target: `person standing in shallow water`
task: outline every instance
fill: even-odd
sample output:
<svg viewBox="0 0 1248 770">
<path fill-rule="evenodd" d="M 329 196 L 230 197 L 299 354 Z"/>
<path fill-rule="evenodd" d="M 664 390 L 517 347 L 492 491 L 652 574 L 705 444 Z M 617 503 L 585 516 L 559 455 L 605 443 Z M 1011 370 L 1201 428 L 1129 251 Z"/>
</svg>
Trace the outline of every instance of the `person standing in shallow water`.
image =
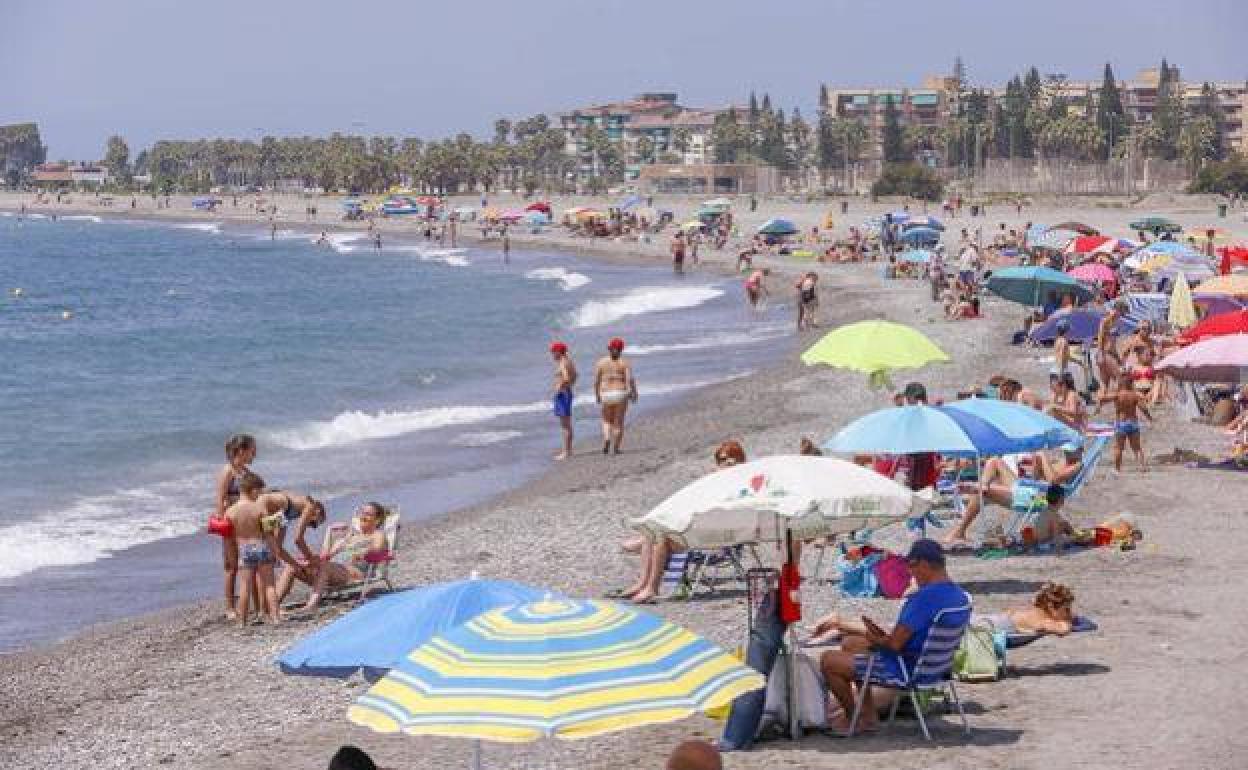
<svg viewBox="0 0 1248 770">
<path fill-rule="evenodd" d="M 607 347 L 609 353 L 596 363 L 594 388 L 596 400 L 602 409 L 603 454 L 620 453 L 624 427 L 624 421 L 629 402 L 637 402 L 638 394 L 630 362 L 623 358 L 624 341 L 618 337 L 610 340 Z"/>
<path fill-rule="evenodd" d="M 550 345 L 550 352 L 555 366 L 553 392 L 553 413 L 559 420 L 562 436 L 562 450 L 554 456 L 556 460 L 562 460 L 571 456 L 573 440 L 572 409 L 575 384 L 577 380 L 577 372 L 568 352 L 568 346 L 559 340 Z"/>
<path fill-rule="evenodd" d="M 226 510 L 240 499 L 239 479 L 248 471 L 258 452 L 255 437 L 247 434 L 235 434 L 225 444 L 226 462 L 218 473 L 215 491 L 214 519 L 220 520 L 224 518 Z M 237 585 L 239 555 L 237 541 L 231 531 L 218 532 L 222 540 L 222 554 L 224 574 L 224 594 L 227 618 L 236 619 Z"/>
</svg>

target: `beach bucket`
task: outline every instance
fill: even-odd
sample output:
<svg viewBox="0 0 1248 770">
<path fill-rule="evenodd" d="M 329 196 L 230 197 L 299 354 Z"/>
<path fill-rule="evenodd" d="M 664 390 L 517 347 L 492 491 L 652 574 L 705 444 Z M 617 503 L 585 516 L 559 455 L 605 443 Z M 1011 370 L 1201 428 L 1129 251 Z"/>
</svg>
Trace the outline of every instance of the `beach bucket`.
<svg viewBox="0 0 1248 770">
<path fill-rule="evenodd" d="M 1108 546 L 1113 542 L 1113 531 L 1108 528 L 1099 526 L 1094 528 L 1094 545 L 1098 547 Z"/>
</svg>

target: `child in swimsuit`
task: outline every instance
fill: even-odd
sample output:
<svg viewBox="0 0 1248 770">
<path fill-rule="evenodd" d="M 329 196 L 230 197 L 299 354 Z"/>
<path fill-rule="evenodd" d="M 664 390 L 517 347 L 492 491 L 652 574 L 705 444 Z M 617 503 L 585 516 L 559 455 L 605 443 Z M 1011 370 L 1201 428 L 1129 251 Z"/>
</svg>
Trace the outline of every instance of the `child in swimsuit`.
<svg viewBox="0 0 1248 770">
<path fill-rule="evenodd" d="M 279 558 L 293 568 L 299 567 L 275 536 L 272 522 L 266 523 L 267 509 L 260 499 L 265 482 L 253 473 L 247 472 L 239 479 L 240 499 L 227 510 L 226 515 L 230 521 L 237 539 L 240 557 L 240 577 L 244 586 L 250 586 L 253 580 L 258 583 L 262 603 L 270 622 L 275 624 L 281 621 L 276 590 L 274 568 Z M 244 591 L 238 600 L 237 615 L 240 625 L 247 625 L 251 591 Z"/>
</svg>

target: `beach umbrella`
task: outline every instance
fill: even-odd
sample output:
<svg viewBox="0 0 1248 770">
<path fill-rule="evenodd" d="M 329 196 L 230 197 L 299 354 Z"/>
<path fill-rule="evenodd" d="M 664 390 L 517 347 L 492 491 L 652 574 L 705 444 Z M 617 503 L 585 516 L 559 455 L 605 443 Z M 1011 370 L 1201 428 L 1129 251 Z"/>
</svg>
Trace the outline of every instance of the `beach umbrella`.
<svg viewBox="0 0 1248 770">
<path fill-rule="evenodd" d="M 757 232 L 761 234 L 775 236 L 787 236 L 797 234 L 800 229 L 792 222 L 786 219 L 774 218 L 767 221 L 759 227 Z"/>
<path fill-rule="evenodd" d="M 1208 338 L 1231 334 L 1248 333 L 1248 309 L 1242 309 L 1237 311 L 1225 313 L 1211 317 L 1207 317 L 1184 331 L 1180 336 L 1179 340 L 1184 344 L 1190 344 Z"/>
<path fill-rule="evenodd" d="M 1032 246 L 1036 248 L 1041 248 L 1056 251 L 1063 251 L 1079 235 L 1072 231 L 1060 229 L 1048 229 L 1032 241 Z"/>
<path fill-rule="evenodd" d="M 1129 223 L 1129 227 L 1134 230 L 1138 231 L 1158 233 L 1175 232 L 1181 232 L 1183 228 L 1179 225 L 1171 220 L 1158 216 L 1150 216 Z"/>
<path fill-rule="evenodd" d="M 939 408 L 951 411 L 963 412 L 980 418 L 1022 446 L 1028 446 L 1036 449 L 1053 448 L 1069 442 L 1082 442 L 1082 437 L 1079 432 L 1046 413 L 1020 403 L 986 398 L 970 398 L 951 402 Z"/>
<path fill-rule="evenodd" d="M 1071 240 L 1064 249 L 1065 253 L 1070 254 L 1086 254 L 1095 253 L 1097 249 L 1109 244 L 1114 244 L 1117 240 L 1105 236 L 1097 235 L 1080 235 Z"/>
<path fill-rule="evenodd" d="M 1138 244 L 1131 240 L 1119 238 L 1107 238 L 1105 242 L 1094 248 L 1091 253 L 1102 254 L 1111 254 L 1122 251 L 1132 251 L 1138 248 Z"/>
<path fill-rule="evenodd" d="M 920 263 L 924 264 L 929 263 L 932 257 L 932 252 L 927 250 L 919 249 L 910 249 L 897 256 L 898 261 L 913 263 Z"/>
<path fill-rule="evenodd" d="M 1081 282 L 1092 284 L 1117 284 L 1117 276 L 1112 269 L 1103 264 L 1092 262 L 1073 268 L 1067 273 Z"/>
<path fill-rule="evenodd" d="M 950 357 L 919 331 L 905 325 L 879 320 L 868 320 L 842 326 L 829 332 L 801 355 L 801 360 L 808 365 L 820 364 L 862 372 L 874 377 L 898 369 L 920 368 L 931 363 L 948 362 Z"/>
<path fill-rule="evenodd" d="M 928 227 L 919 226 L 908 229 L 900 234 L 899 239 L 904 242 L 913 244 L 926 243 L 931 244 L 936 243 L 941 239 L 941 234 L 938 230 Z"/>
<path fill-rule="evenodd" d="M 721 197 L 705 201 L 700 205 L 705 209 L 723 212 L 731 208 L 732 202 L 728 199 Z"/>
<path fill-rule="evenodd" d="M 924 215 L 918 216 L 911 216 L 905 220 L 902 224 L 903 229 L 908 229 L 914 227 L 925 227 L 936 230 L 943 231 L 947 228 L 935 217 Z"/>
<path fill-rule="evenodd" d="M 1238 333 L 1208 338 L 1174 352 L 1162 359 L 1155 367 L 1156 371 L 1182 381 L 1240 383 L 1248 380 L 1248 334 Z"/>
<path fill-rule="evenodd" d="M 766 680 L 709 641 L 663 619 L 630 606 L 595 600 L 547 599 L 487 612 L 416 647 L 392 670 L 356 700 L 347 713 L 351 721 L 379 732 L 458 737 L 509 743 L 529 742 L 544 738 L 578 739 L 645 725 L 670 722 L 731 703 L 737 696 L 762 688 Z"/>
<path fill-rule="evenodd" d="M 1068 312 L 1055 314 L 1042 323 L 1032 327 L 1029 336 L 1032 341 L 1039 344 L 1053 343 L 1057 336 L 1057 325 L 1063 321 L 1068 325 L 1067 338 L 1073 344 L 1083 344 L 1095 339 L 1100 324 L 1107 311 L 1088 308 L 1077 308 Z M 1112 335 L 1126 334 L 1133 326 L 1125 317 L 1120 319 L 1111 331 Z"/>
<path fill-rule="evenodd" d="M 896 210 L 886 215 L 887 221 L 893 224 L 898 224 L 904 222 L 911 217 L 910 211 L 902 210 Z"/>
<path fill-rule="evenodd" d="M 1047 267 L 1010 267 L 993 272 L 988 281 L 987 288 L 1003 298 L 1017 303 L 1033 307 L 1041 305 L 1049 292 L 1069 293 L 1084 301 L 1091 297 L 1091 291 L 1072 276 Z"/>
<path fill-rule="evenodd" d="M 1196 286 L 1195 291 L 1202 294 L 1211 295 L 1221 295 L 1235 297 L 1248 297 L 1248 274 L 1231 274 L 1229 275 L 1219 275 L 1203 282 Z"/>
<path fill-rule="evenodd" d="M 643 202 L 643 198 L 640 195 L 632 194 L 623 199 L 617 207 L 622 210 L 628 210 L 639 205 Z"/>
<path fill-rule="evenodd" d="M 699 230 L 705 225 L 699 220 L 690 220 L 681 225 L 680 229 L 687 231 Z"/>
<path fill-rule="evenodd" d="M 1067 221 L 1052 226 L 1052 229 L 1059 229 L 1072 231 L 1080 235 L 1087 236 L 1098 236 L 1101 232 L 1099 230 L 1086 224 L 1075 221 Z"/>
<path fill-rule="evenodd" d="M 549 202 L 539 201 L 530 204 L 525 207 L 525 211 L 537 211 L 546 213 L 549 216 L 552 212 L 551 206 Z"/>
<path fill-rule="evenodd" d="M 1234 266 L 1248 266 L 1248 247 L 1236 246 L 1231 247 L 1222 247 L 1217 250 L 1220 260 L 1219 274 L 1230 274 Z"/>
<path fill-rule="evenodd" d="M 800 540 L 827 535 L 842 534 L 897 522 L 925 511 L 929 504 L 904 486 L 873 471 L 837 458 L 813 456 L 782 455 L 764 458 L 712 472 L 677 491 L 632 525 L 656 537 L 669 537 L 691 548 L 708 548 L 769 541 L 785 542 L 785 532 Z"/>
<path fill-rule="evenodd" d="M 1025 243 L 1032 244 L 1049 229 L 1049 226 L 1037 223 L 1028 227 L 1025 232 Z"/>
<path fill-rule="evenodd" d="M 549 223 L 550 220 L 548 215 L 544 212 L 539 210 L 527 210 L 524 217 L 527 222 L 534 225 L 541 225 Z"/>
<path fill-rule="evenodd" d="M 1245 304 L 1232 297 L 1221 295 L 1207 295 L 1194 293 L 1194 304 L 1202 311 L 1205 318 L 1209 318 L 1245 309 Z"/>
<path fill-rule="evenodd" d="M 1139 253 L 1144 254 L 1162 254 L 1172 256 L 1180 256 L 1187 255 L 1203 257 L 1199 252 L 1187 244 L 1177 241 L 1171 241 L 1157 240 L 1144 245 L 1139 249 Z"/>
<path fill-rule="evenodd" d="M 360 670 L 368 680 L 375 680 L 400 663 L 411 649 L 492 609 L 537 601 L 550 593 L 506 580 L 467 579 L 430 585 L 387 594 L 364 603 L 296 643 L 277 658 L 279 669 L 288 674 L 346 678 Z"/>
<path fill-rule="evenodd" d="M 924 453 L 964 456 L 995 456 L 1036 449 L 1034 441 L 1012 439 L 984 419 L 963 411 L 919 405 L 882 409 L 859 418 L 843 428 L 822 445 L 823 451 L 839 453 L 881 454 L 898 455 Z"/>
<path fill-rule="evenodd" d="M 1171 326 L 1179 329 L 1188 327 L 1195 323 L 1197 319 L 1190 286 L 1186 280 L 1176 280 L 1170 298 L 1167 320 Z"/>
</svg>

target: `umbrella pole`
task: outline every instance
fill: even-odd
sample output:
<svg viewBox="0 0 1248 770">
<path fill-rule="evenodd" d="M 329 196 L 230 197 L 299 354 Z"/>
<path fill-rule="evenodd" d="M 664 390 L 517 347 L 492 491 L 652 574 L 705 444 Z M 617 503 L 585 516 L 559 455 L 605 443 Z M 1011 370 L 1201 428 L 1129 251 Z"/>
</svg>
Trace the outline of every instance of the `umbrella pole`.
<svg viewBox="0 0 1248 770">
<path fill-rule="evenodd" d="M 787 689 L 788 697 L 789 732 L 792 740 L 797 741 L 802 737 L 798 710 L 800 679 L 797 668 L 797 656 L 799 648 L 796 627 L 798 623 L 792 623 L 787 627 L 788 649 L 786 656 L 786 672 L 788 679 L 788 685 Z M 785 562 L 794 563 L 794 549 L 792 531 L 786 526 L 785 531 Z M 779 590 L 784 591 L 785 587 L 781 585 Z"/>
<path fill-rule="evenodd" d="M 472 762 L 472 770 L 481 770 L 482 766 L 482 747 L 480 738 L 473 741 Z"/>
</svg>

